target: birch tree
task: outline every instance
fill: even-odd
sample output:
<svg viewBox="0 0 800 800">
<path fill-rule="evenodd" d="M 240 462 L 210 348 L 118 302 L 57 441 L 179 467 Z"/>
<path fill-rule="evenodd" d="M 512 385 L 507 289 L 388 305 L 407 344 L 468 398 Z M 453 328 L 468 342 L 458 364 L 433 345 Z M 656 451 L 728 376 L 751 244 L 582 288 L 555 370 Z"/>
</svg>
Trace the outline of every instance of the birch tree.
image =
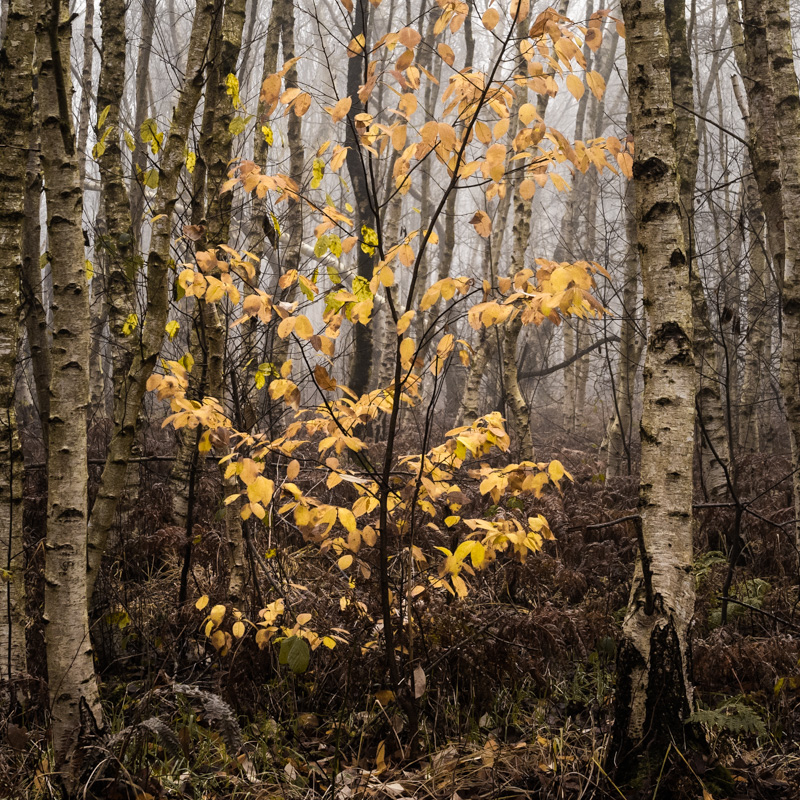
<svg viewBox="0 0 800 800">
<path fill-rule="evenodd" d="M 54 1 L 46 14 L 38 44 L 42 49 L 39 79 L 39 103 L 41 111 L 41 152 L 47 210 L 47 221 L 53 289 L 48 474 L 48 496 L 45 573 L 44 617 L 55 768 L 69 798 L 78 789 L 82 754 L 77 746 L 83 706 L 100 723 L 101 713 L 88 621 L 86 560 L 87 556 L 88 487 L 86 414 L 89 403 L 89 294 L 86 274 L 82 222 L 83 197 L 79 161 L 72 121 L 69 59 L 71 36 L 68 8 Z"/>
<path fill-rule="evenodd" d="M 636 566 L 619 649 L 615 721 L 608 762 L 624 780 L 649 767 L 657 771 L 672 740 L 681 742 L 691 730 L 683 725 L 694 704 L 688 670 L 688 634 L 695 601 L 692 566 L 692 471 L 695 413 L 695 370 L 692 346 L 692 311 L 687 260 L 681 219 L 676 122 L 670 72 L 670 45 L 664 6 L 656 0 L 623 0 L 632 126 L 635 143 L 634 174 L 638 246 L 649 327 L 649 337 L 644 372 L 643 414 L 641 424 L 642 452 L 639 505 L 641 517 L 639 534 L 640 556 Z"/>
<path fill-rule="evenodd" d="M 33 127 L 33 66 L 37 15 L 35 6 L 21 0 L 14 0 L 9 5 L 5 37 L 0 55 L 0 220 L 0 577 L 0 689 L 14 705 L 16 698 L 16 684 L 26 672 L 24 556 L 22 518 L 22 454 L 19 444 L 14 403 L 15 368 L 17 359 L 20 282 L 22 263 L 27 155 Z"/>
</svg>

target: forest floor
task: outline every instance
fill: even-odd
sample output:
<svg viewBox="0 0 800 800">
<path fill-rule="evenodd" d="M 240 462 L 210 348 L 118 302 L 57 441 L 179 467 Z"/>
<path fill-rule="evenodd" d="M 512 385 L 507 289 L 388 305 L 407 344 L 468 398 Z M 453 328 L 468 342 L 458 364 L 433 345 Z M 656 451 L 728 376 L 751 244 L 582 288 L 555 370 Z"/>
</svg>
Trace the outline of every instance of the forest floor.
<svg viewBox="0 0 800 800">
<path fill-rule="evenodd" d="M 204 613 L 193 604 L 202 594 L 224 603 L 225 557 L 217 503 L 218 472 L 211 461 L 200 480 L 189 595 L 192 601 L 179 608 L 177 590 L 184 551 L 185 532 L 168 526 L 168 462 L 143 460 L 138 501 L 121 515 L 121 532 L 100 587 L 101 604 L 92 624 L 108 729 L 85 732 L 86 798 L 275 798 L 476 800 L 483 798 L 772 798 L 800 798 L 800 620 L 793 548 L 788 531 L 792 515 L 786 465 L 779 456 L 753 456 L 738 466 L 738 490 L 751 512 L 742 517 L 743 554 L 733 569 L 727 623 L 722 625 L 722 596 L 736 515 L 734 507 L 697 507 L 695 574 L 698 600 L 691 642 L 699 721 L 708 738 L 707 753 L 684 752 L 677 742 L 669 759 L 635 789 L 622 791 L 606 778 L 604 756 L 612 721 L 615 651 L 626 606 L 635 552 L 631 523 L 602 525 L 635 512 L 637 488 L 633 478 L 606 480 L 596 452 L 564 449 L 551 442 L 538 452 L 556 452 L 575 481 L 538 499 L 491 509 L 475 488 L 464 514 L 545 514 L 556 537 L 522 564 L 503 558 L 469 580 L 473 591 L 465 601 L 428 591 L 415 608 L 425 686 L 418 703 L 419 738 L 410 748 L 409 716 L 383 688 L 384 659 L 372 612 L 379 607 L 376 580 L 360 580 L 341 605 L 343 573 L 291 529 L 255 532 L 261 553 L 277 548 L 273 562 L 316 618 L 346 633 L 346 643 L 313 651 L 309 670 L 298 675 L 280 664 L 278 646 L 257 647 L 252 636 L 241 637 L 221 657 L 203 633 Z M 54 798 L 46 736 L 41 568 L 44 522 L 43 473 L 29 470 L 26 487 L 26 524 L 32 556 L 29 572 L 31 698 L 23 719 L 4 722 L 0 747 L 0 797 Z M 243 604 L 246 616 L 255 617 L 271 590 L 263 579 Z"/>
</svg>

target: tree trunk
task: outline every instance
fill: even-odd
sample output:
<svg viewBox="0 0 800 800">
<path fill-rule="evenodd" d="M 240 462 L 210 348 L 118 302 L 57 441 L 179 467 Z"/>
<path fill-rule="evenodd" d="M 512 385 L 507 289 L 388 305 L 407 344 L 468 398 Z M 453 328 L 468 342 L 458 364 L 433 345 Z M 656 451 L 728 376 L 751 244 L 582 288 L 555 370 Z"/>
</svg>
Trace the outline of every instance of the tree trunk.
<svg viewBox="0 0 800 800">
<path fill-rule="evenodd" d="M 22 254 L 21 289 L 24 300 L 23 318 L 31 354 L 33 376 L 44 449 L 48 451 L 49 409 L 50 402 L 49 389 L 51 370 L 50 337 L 43 297 L 43 271 L 40 266 L 40 248 L 41 226 L 40 222 L 41 200 L 43 186 L 40 165 L 40 138 L 38 100 L 34 98 L 34 122 L 30 137 L 30 143 L 26 167 Z"/>
<path fill-rule="evenodd" d="M 206 100 L 207 110 L 212 116 L 211 136 L 204 154 L 207 171 L 207 204 L 208 242 L 213 247 L 228 243 L 231 219 L 232 193 L 220 194 L 220 188 L 226 179 L 232 152 L 232 137 L 229 128 L 235 109 L 225 90 L 227 76 L 234 73 L 241 46 L 245 12 L 245 0 L 225 0 L 221 24 L 218 57 L 210 69 Z M 200 300 L 208 358 L 207 393 L 225 405 L 224 363 L 227 341 L 227 326 L 222 303 L 211 304 Z M 245 558 L 239 502 L 225 505 L 225 521 L 229 568 L 229 594 L 235 602 L 242 597 L 245 581 Z M 223 485 L 231 494 L 236 491 L 236 478 L 225 482 L 223 476 Z M 228 451 L 225 447 L 219 454 L 227 455 Z M 224 476 L 225 466 L 221 470 Z"/>
<path fill-rule="evenodd" d="M 624 203 L 625 224 L 628 244 L 624 266 L 622 297 L 622 313 L 620 333 L 620 346 L 615 397 L 615 423 L 612 428 L 608 449 L 607 477 L 611 478 L 631 474 L 632 465 L 631 454 L 633 427 L 634 386 L 642 349 L 637 346 L 636 311 L 638 296 L 638 262 L 636 240 L 636 221 L 633 208 L 635 201 L 632 181 L 628 181 Z"/>
<path fill-rule="evenodd" d="M 624 783 L 646 768 L 660 769 L 671 741 L 683 742 L 691 729 L 683 725 L 692 707 L 692 690 L 688 673 L 688 634 L 695 601 L 692 566 L 692 469 L 695 414 L 694 394 L 696 377 L 692 347 L 692 308 L 680 208 L 676 123 L 670 77 L 670 45 L 664 8 L 657 0 L 623 0 L 631 114 L 636 147 L 634 166 L 638 244 L 649 325 L 649 338 L 644 373 L 642 435 L 640 556 L 634 574 L 628 611 L 625 617 L 619 654 L 614 728 L 608 762 Z"/>
<path fill-rule="evenodd" d="M 687 45 L 684 6 L 674 0 L 667 0 L 665 8 L 670 44 L 670 70 L 675 109 L 682 230 L 689 264 L 689 287 L 692 299 L 694 319 L 694 358 L 697 370 L 696 402 L 701 428 L 699 443 L 703 480 L 709 499 L 713 502 L 720 501 L 726 496 L 728 488 L 727 474 L 731 464 L 727 423 L 723 408 L 715 346 L 706 296 L 697 267 L 693 262 L 694 197 L 698 158 L 698 143 L 694 114 L 693 83 L 691 61 Z"/>
<path fill-rule="evenodd" d="M 12 0 L 8 9 L 6 35 L 0 57 L 0 176 L 0 575 L 0 694 L 12 709 L 17 701 L 18 683 L 26 673 L 25 610 L 25 563 L 22 520 L 22 455 L 17 434 L 14 392 L 17 357 L 24 219 L 26 194 L 26 154 L 30 145 L 33 126 L 33 70 L 37 15 L 25 0 Z"/>
<path fill-rule="evenodd" d="M 361 151 L 355 120 L 356 115 L 364 112 L 364 105 L 358 96 L 358 88 L 365 80 L 366 60 L 370 45 L 367 41 L 362 54 L 349 59 L 348 66 L 346 91 L 352 102 L 347 121 L 345 144 L 349 149 L 346 156 L 346 163 L 352 186 L 356 211 L 356 223 L 359 235 L 363 227 L 375 228 L 374 212 L 370 202 L 371 194 L 368 189 L 367 176 L 362 158 L 370 158 Z M 353 349 L 350 367 L 349 387 L 358 397 L 369 389 L 373 347 L 372 326 L 358 323 L 353 326 Z M 351 35 L 354 39 L 360 35 L 369 36 L 368 24 L 369 4 L 364 0 L 356 0 Z M 372 278 L 374 257 L 359 244 L 357 248 L 357 275 L 369 282 Z"/>
<path fill-rule="evenodd" d="M 115 512 L 136 433 L 136 423 L 148 379 L 155 367 L 163 339 L 168 310 L 168 295 L 170 268 L 170 249 L 174 211 L 178 194 L 178 183 L 183 164 L 189 129 L 202 89 L 207 44 L 210 32 L 213 0 L 197 0 L 183 82 L 159 164 L 159 182 L 153 206 L 155 212 L 147 264 L 146 293 L 146 313 L 140 339 L 124 381 L 121 395 L 125 400 L 125 408 L 116 419 L 99 492 L 93 508 L 89 529 L 89 597 L 92 592 Z"/>
<path fill-rule="evenodd" d="M 775 99 L 775 121 L 777 129 L 782 179 L 781 187 L 784 215 L 785 253 L 782 301 L 782 328 L 780 380 L 790 434 L 795 514 L 795 543 L 800 547 L 800 100 L 797 77 L 794 68 L 789 0 L 769 0 L 760 4 L 766 20 L 766 38 Z"/>
<path fill-rule="evenodd" d="M 262 263 L 270 252 L 276 251 L 279 246 L 278 238 L 269 214 L 266 199 L 252 195 L 252 210 L 247 242 L 247 249 L 257 257 L 256 272 L 252 284 L 245 283 L 244 296 L 251 294 L 260 285 Z M 255 376 L 259 366 L 257 355 L 257 334 L 259 322 L 254 318 L 243 324 L 241 373 L 247 377 L 245 386 L 239 388 L 243 413 L 244 429 L 250 433 L 257 423 L 259 406 Z M 286 3 L 282 0 L 276 0 L 272 6 L 264 47 L 262 82 L 277 71 L 278 53 Z M 267 106 L 259 99 L 253 145 L 253 161 L 265 173 L 270 147 L 262 128 L 266 119 Z"/>
<path fill-rule="evenodd" d="M 69 797 L 77 790 L 81 771 L 81 753 L 77 746 L 81 723 L 81 705 L 86 705 L 99 724 L 101 713 L 88 624 L 86 559 L 87 555 L 88 485 L 86 413 L 89 402 L 89 295 L 85 271 L 82 220 L 82 188 L 70 108 L 71 90 L 69 63 L 71 33 L 68 8 L 55 2 L 51 7 L 39 45 L 43 48 L 39 84 L 41 115 L 41 154 L 47 205 L 47 220 L 53 288 L 53 336 L 48 471 L 48 502 L 45 574 L 44 619 L 52 721 L 51 726 L 56 770 Z"/>
<path fill-rule="evenodd" d="M 502 369 L 503 391 L 508 409 L 511 423 L 510 428 L 516 436 L 521 459 L 526 460 L 534 460 L 534 451 L 530 426 L 530 412 L 527 401 L 521 389 L 518 378 L 517 349 L 522 326 L 520 315 L 516 313 L 502 329 Z M 510 180 L 507 191 L 513 194 L 513 205 L 512 250 L 509 268 L 509 275 L 513 280 L 514 275 L 525 267 L 525 257 L 529 242 L 531 226 L 531 198 L 525 199 L 519 194 L 518 187 L 521 179 L 517 176 Z M 509 138 L 515 137 L 519 123 L 518 110 L 527 100 L 527 86 L 524 84 L 515 86 L 515 108 L 511 111 L 516 120 Z M 523 37 L 527 31 L 527 20 L 519 20 L 518 28 Z"/>
<path fill-rule="evenodd" d="M 743 5 L 743 34 L 744 57 L 739 62 L 747 96 L 751 121 L 752 142 L 750 152 L 753 169 L 767 223 L 767 243 L 779 289 L 783 281 L 785 248 L 784 213 L 780 157 L 776 119 L 776 106 L 774 80 L 770 66 L 767 47 L 766 27 L 762 3 L 755 0 L 747 0 Z M 739 60 L 739 49 L 734 46 L 734 52 Z"/>
<path fill-rule="evenodd" d="M 135 103 L 134 136 L 138 138 L 143 123 L 148 116 L 147 90 L 156 11 L 156 0 L 142 0 L 141 9 L 141 38 L 139 44 L 135 80 Z M 140 174 L 147 162 L 147 145 L 138 140 L 132 159 L 132 172 L 130 180 L 131 232 L 134 242 L 135 252 L 139 253 L 142 245 L 141 236 L 145 197 L 143 184 L 140 179 Z M 174 36 L 174 25 L 170 26 Z"/>
<path fill-rule="evenodd" d="M 83 60 L 81 78 L 81 96 L 77 140 L 77 148 L 79 155 L 79 166 L 82 185 L 84 184 L 86 172 L 87 146 L 93 78 L 93 64 L 95 44 L 93 40 L 95 7 L 94 0 L 85 0 L 83 40 Z M 102 109 L 98 102 L 98 110 Z"/>
<path fill-rule="evenodd" d="M 747 296 L 747 309 L 746 334 L 748 345 L 745 355 L 739 416 L 738 439 L 740 446 L 750 452 L 758 452 L 760 439 L 758 403 L 767 341 L 771 336 L 771 320 L 767 312 L 768 295 L 767 288 L 768 275 L 767 224 L 755 178 L 752 173 L 752 162 L 748 155 L 743 166 L 744 202 L 744 213 L 749 225 L 748 252 L 749 270 Z M 734 75 L 733 88 L 743 119 L 751 152 L 754 146 L 754 138 L 751 128 L 752 124 L 746 103 L 738 79 Z M 736 53 L 741 49 L 741 27 L 732 25 L 734 35 L 739 31 L 739 41 L 734 37 Z"/>
</svg>

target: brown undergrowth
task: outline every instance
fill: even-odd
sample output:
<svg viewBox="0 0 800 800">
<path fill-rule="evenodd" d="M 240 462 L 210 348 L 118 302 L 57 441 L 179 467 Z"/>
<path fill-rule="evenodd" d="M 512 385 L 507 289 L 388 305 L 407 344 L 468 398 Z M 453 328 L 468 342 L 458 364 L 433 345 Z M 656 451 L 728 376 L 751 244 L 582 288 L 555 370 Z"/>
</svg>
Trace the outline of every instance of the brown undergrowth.
<svg viewBox="0 0 800 800">
<path fill-rule="evenodd" d="M 693 670 L 698 702 L 697 720 L 709 736 L 710 757 L 676 750 L 662 772 L 623 792 L 606 779 L 601 766 L 610 728 L 615 656 L 636 551 L 628 524 L 596 526 L 636 512 L 635 480 L 606 480 L 593 452 L 557 450 L 575 479 L 560 495 L 553 491 L 519 506 L 490 507 L 475 487 L 467 490 L 470 515 L 545 513 L 556 538 L 522 564 L 503 558 L 471 579 L 472 593 L 465 601 L 427 590 L 414 602 L 415 653 L 425 674 L 425 691 L 418 700 L 419 744 L 411 749 L 408 713 L 386 692 L 375 580 L 359 580 L 346 609 L 339 604 L 344 579 L 333 558 L 324 558 L 289 525 L 252 529 L 258 552 L 275 551 L 267 566 L 295 588 L 295 602 L 329 626 L 348 630 L 347 643 L 314 651 L 309 670 L 297 676 L 280 664 L 274 644 L 260 650 L 247 635 L 222 658 L 202 633 L 203 612 L 177 606 L 177 588 L 187 532 L 169 526 L 168 463 L 153 445 L 140 464 L 140 492 L 119 512 L 124 522 L 100 582 L 93 634 L 108 723 L 105 731 L 86 731 L 87 797 L 320 798 L 440 798 L 449 800 L 487 798 L 681 797 L 788 798 L 800 796 L 800 617 L 795 613 L 799 593 L 788 568 L 794 553 L 783 524 L 791 518 L 788 481 L 775 485 L 775 462 L 752 457 L 743 468 L 743 497 L 759 497 L 741 529 L 747 545 L 733 571 L 727 622 L 721 625 L 721 593 L 730 567 L 726 558 L 734 516 L 732 508 L 698 508 L 695 573 L 698 597 L 693 644 Z M 37 798 L 54 797 L 46 739 L 46 679 L 41 620 L 41 541 L 44 520 L 43 473 L 33 468 L 27 474 L 25 504 L 28 550 L 30 680 L 27 707 L 3 722 L 0 796 Z M 192 553 L 190 595 L 224 603 L 225 569 L 216 466 L 210 461 L 202 471 Z M 253 616 L 273 592 L 259 563 L 252 562 L 243 611 Z M 439 532 L 427 531 L 431 545 L 450 545 Z"/>
</svg>

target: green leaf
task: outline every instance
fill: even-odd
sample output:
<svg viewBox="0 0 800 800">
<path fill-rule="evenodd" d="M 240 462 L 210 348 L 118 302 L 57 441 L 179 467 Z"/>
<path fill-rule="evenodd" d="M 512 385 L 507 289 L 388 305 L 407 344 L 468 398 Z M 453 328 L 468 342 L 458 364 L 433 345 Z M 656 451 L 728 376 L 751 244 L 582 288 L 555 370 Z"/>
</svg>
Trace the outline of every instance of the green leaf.
<svg viewBox="0 0 800 800">
<path fill-rule="evenodd" d="M 246 117 L 234 117 L 229 124 L 229 132 L 234 136 L 241 134 L 246 128 L 247 124 L 253 117 L 251 114 Z"/>
<path fill-rule="evenodd" d="M 140 128 L 140 138 L 142 142 L 150 144 L 151 150 L 154 155 L 158 153 L 161 148 L 163 142 L 164 134 L 158 131 L 156 121 L 151 118 L 147 118 L 142 124 Z"/>
<path fill-rule="evenodd" d="M 328 249 L 328 237 L 325 233 L 317 239 L 314 249 L 314 253 L 317 258 L 324 256 Z"/>
<path fill-rule="evenodd" d="M 159 182 L 159 170 L 154 168 L 146 171 L 141 176 L 143 185 L 152 189 L 157 189 Z"/>
<path fill-rule="evenodd" d="M 328 235 L 328 248 L 333 255 L 337 258 L 341 258 L 343 252 L 341 238 L 337 235 L 332 233 Z"/>
<path fill-rule="evenodd" d="M 310 649 L 307 642 L 303 638 L 296 636 L 292 636 L 282 641 L 279 656 L 279 663 L 289 667 L 296 674 L 302 674 L 307 670 L 310 662 Z"/>
<path fill-rule="evenodd" d="M 124 131 L 123 136 L 124 136 L 125 144 L 132 153 L 136 148 L 135 140 L 132 135 L 129 131 Z"/>
<path fill-rule="evenodd" d="M 319 158 L 315 158 L 312 167 L 312 173 L 311 188 L 314 189 L 318 188 L 322 181 L 325 169 L 325 164 L 323 160 Z"/>
<path fill-rule="evenodd" d="M 356 276 L 353 280 L 352 291 L 359 301 L 363 301 L 372 299 L 373 295 L 369 287 L 369 281 L 365 278 L 361 276 Z"/>
<path fill-rule="evenodd" d="M 341 276 L 336 268 L 331 265 L 327 265 L 327 273 L 329 278 L 334 285 L 339 284 L 342 282 Z"/>
</svg>

